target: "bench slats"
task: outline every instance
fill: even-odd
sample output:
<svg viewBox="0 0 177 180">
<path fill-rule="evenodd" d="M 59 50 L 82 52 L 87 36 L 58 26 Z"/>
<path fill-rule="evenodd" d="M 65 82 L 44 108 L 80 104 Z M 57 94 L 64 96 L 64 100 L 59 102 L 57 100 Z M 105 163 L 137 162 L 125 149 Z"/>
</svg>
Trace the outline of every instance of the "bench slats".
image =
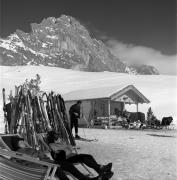
<svg viewBox="0 0 177 180">
<path fill-rule="evenodd" d="M 29 180 L 27 179 L 38 180 L 42 178 L 40 177 L 44 177 L 47 169 L 48 168 L 42 169 L 40 173 L 39 172 L 34 170 L 35 169 L 30 169 L 28 166 L 28 169 L 25 169 L 26 166 L 21 165 L 18 163 L 12 162 L 11 160 L 1 157 L 0 158 L 0 174 L 4 176 L 6 176 L 11 179 L 11 178 L 16 179 Z"/>
</svg>

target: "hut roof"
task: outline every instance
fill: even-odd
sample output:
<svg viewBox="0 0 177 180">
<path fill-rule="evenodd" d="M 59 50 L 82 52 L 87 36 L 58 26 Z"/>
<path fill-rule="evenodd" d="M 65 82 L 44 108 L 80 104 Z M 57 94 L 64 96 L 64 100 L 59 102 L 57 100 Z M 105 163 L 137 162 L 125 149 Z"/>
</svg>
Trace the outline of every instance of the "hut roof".
<svg viewBox="0 0 177 180">
<path fill-rule="evenodd" d="M 72 91 L 63 95 L 65 102 L 70 101 L 84 100 L 103 99 L 109 99 L 113 101 L 122 101 L 126 103 L 134 104 L 141 103 L 150 103 L 150 101 L 136 88 L 132 85 L 125 86 L 119 85 L 121 86 L 106 87 L 102 87 L 89 89 L 85 89 Z"/>
</svg>

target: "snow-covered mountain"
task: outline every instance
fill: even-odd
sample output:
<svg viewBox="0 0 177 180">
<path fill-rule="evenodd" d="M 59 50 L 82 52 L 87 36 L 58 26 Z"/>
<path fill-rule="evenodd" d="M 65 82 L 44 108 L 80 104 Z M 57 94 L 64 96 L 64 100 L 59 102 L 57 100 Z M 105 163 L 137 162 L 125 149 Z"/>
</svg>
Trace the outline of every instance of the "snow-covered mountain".
<svg viewBox="0 0 177 180">
<path fill-rule="evenodd" d="M 87 29 L 82 25 L 74 18 L 69 16 L 62 15 L 60 18 L 49 17 L 49 18 L 43 20 L 40 24 L 32 23 L 31 26 L 32 31 L 30 33 L 26 33 L 20 30 L 16 30 L 16 32 L 12 34 L 5 39 L 0 38 L 0 45 L 1 65 L 40 65 L 60 67 L 70 69 L 75 69 L 85 71 L 106 71 L 127 73 L 134 74 L 160 74 L 154 67 L 148 66 L 130 67 L 113 55 L 103 42 L 91 37 Z"/>
</svg>

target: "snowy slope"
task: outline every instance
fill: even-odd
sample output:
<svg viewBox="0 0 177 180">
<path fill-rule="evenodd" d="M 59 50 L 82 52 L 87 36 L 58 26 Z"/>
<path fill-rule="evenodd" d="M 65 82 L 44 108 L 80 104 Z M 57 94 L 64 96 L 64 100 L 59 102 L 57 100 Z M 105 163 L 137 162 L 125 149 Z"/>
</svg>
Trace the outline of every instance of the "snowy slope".
<svg viewBox="0 0 177 180">
<path fill-rule="evenodd" d="M 154 75 L 131 75 L 118 73 L 108 72 L 83 72 L 54 67 L 40 66 L 0 66 L 1 79 L 0 82 L 0 88 L 5 88 L 7 93 L 5 94 L 9 94 L 10 90 L 14 90 L 14 85 L 19 85 L 24 82 L 27 78 L 29 79 L 34 78 L 37 73 L 41 76 L 41 90 L 48 91 L 52 90 L 58 93 L 63 94 L 75 90 L 95 87 L 114 86 L 122 84 L 127 85 L 132 84 L 152 102 L 148 104 L 139 105 L 139 110 L 147 114 L 147 109 L 151 106 L 154 113 L 157 118 L 160 119 L 164 116 L 173 116 L 176 122 L 177 112 L 177 76 L 173 76 L 161 75 L 158 76 Z M 0 97 L 0 112 L 1 122 L 3 122 L 2 101 L 2 94 Z M 136 111 L 136 107 L 133 105 L 126 105 L 127 110 Z"/>
</svg>

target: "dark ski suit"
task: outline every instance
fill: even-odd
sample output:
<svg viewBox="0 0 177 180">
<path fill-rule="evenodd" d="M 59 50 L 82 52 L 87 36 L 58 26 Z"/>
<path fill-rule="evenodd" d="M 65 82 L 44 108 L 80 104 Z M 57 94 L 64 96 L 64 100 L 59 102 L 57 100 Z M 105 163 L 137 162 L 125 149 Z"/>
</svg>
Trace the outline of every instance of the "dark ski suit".
<svg viewBox="0 0 177 180">
<path fill-rule="evenodd" d="M 78 135 L 78 120 L 80 117 L 80 103 L 77 103 L 71 106 L 69 111 L 71 124 L 71 132 L 74 126 L 75 128 L 75 135 Z"/>
</svg>

